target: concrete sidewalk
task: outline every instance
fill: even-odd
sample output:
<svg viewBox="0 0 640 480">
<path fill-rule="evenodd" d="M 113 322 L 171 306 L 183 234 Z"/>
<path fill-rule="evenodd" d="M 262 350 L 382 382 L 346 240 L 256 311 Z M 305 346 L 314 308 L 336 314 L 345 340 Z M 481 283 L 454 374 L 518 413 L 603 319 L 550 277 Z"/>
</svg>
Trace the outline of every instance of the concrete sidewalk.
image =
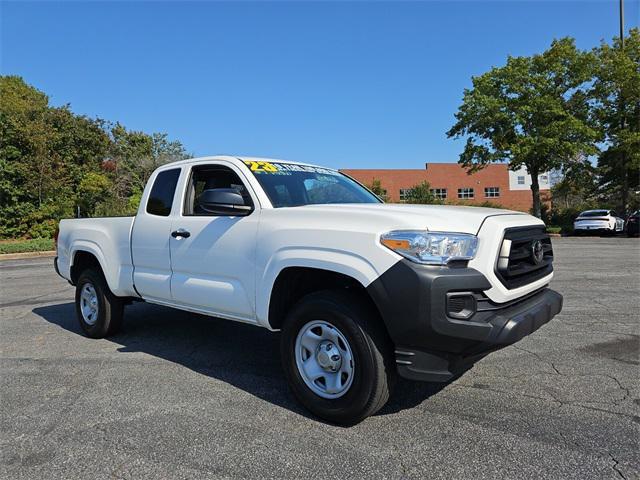
<svg viewBox="0 0 640 480">
<path fill-rule="evenodd" d="M 55 257 L 57 251 L 53 250 L 53 251 L 28 252 L 16 253 L 4 254 L 0 254 L 0 261 L 7 260 L 25 259 L 43 257 Z"/>
</svg>

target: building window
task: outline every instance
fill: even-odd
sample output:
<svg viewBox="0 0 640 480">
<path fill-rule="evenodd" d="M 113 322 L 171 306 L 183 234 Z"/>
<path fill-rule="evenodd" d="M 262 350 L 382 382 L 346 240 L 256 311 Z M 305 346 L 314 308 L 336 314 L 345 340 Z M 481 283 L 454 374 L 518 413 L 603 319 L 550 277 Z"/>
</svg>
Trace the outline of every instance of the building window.
<svg viewBox="0 0 640 480">
<path fill-rule="evenodd" d="M 486 198 L 496 198 L 500 196 L 500 191 L 499 187 L 485 187 L 484 189 L 484 193 Z"/>
<path fill-rule="evenodd" d="M 540 177 L 539 178 L 542 183 L 547 183 L 548 181 L 548 176 L 546 175 L 540 175 Z"/>
<path fill-rule="evenodd" d="M 411 190 L 410 188 L 399 189 L 399 200 L 401 201 L 405 201 L 409 198 Z"/>
<path fill-rule="evenodd" d="M 517 184 L 520 185 L 524 185 L 525 183 L 525 176 L 518 176 L 517 179 Z"/>
<path fill-rule="evenodd" d="M 474 189 L 472 188 L 459 188 L 458 191 L 458 198 L 461 199 L 473 199 L 474 197 Z"/>
<path fill-rule="evenodd" d="M 431 191 L 432 195 L 438 199 L 446 199 L 447 197 L 447 189 L 445 188 L 432 188 Z"/>
</svg>

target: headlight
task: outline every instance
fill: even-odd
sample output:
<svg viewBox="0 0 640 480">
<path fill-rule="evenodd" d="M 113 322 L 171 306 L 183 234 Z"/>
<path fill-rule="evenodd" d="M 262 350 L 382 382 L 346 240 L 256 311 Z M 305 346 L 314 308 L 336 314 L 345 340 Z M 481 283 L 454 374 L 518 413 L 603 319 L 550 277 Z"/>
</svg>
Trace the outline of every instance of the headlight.
<svg viewBox="0 0 640 480">
<path fill-rule="evenodd" d="M 442 232 L 437 232 L 402 230 L 388 232 L 382 235 L 380 241 L 383 245 L 408 259 L 417 263 L 433 265 L 445 265 L 453 260 L 469 260 L 474 257 L 477 249 L 478 240 L 476 236 L 467 234 Z"/>
</svg>

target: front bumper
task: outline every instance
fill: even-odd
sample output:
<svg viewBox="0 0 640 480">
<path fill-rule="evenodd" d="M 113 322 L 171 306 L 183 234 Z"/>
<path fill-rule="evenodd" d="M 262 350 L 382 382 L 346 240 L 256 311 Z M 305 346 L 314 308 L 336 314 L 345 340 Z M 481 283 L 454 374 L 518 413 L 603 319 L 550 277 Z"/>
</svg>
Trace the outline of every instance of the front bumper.
<svg viewBox="0 0 640 480">
<path fill-rule="evenodd" d="M 394 344 L 398 371 L 405 378 L 428 381 L 446 381 L 467 369 L 478 360 L 493 351 L 518 341 L 536 330 L 553 318 L 562 309 L 562 295 L 550 289 L 544 288 L 525 297 L 505 304 L 494 304 L 481 293 L 492 286 L 479 271 L 469 268 L 445 268 L 422 266 L 403 260 L 386 272 L 367 289 L 377 305 Z M 447 294 L 452 292 L 464 292 L 474 295 L 478 300 L 476 313 L 466 320 L 452 318 L 447 312 L 446 302 Z"/>
<path fill-rule="evenodd" d="M 418 349 L 396 348 L 395 352 L 398 371 L 401 376 L 414 380 L 429 381 L 447 381 L 465 371 L 481 358 L 494 351 L 516 342 L 535 331 L 548 322 L 561 311 L 563 298 L 559 293 L 547 288 L 522 302 L 496 311 L 491 317 L 487 323 L 490 328 L 489 338 L 464 352 L 456 354 L 436 351 L 426 351 Z"/>
</svg>

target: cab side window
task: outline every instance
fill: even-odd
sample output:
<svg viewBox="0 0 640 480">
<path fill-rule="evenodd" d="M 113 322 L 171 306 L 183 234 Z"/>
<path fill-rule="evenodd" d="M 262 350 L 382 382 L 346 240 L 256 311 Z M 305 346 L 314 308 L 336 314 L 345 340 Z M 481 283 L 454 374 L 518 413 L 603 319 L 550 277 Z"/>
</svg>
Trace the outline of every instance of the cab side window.
<svg viewBox="0 0 640 480">
<path fill-rule="evenodd" d="M 180 169 L 172 169 L 160 172 L 156 177 L 146 205 L 146 212 L 150 214 L 161 216 L 169 216 L 170 214 L 176 187 L 180 174 Z"/>
<path fill-rule="evenodd" d="M 220 165 L 205 165 L 194 167 L 192 170 L 185 198 L 185 202 L 183 211 L 184 215 L 193 216 L 210 216 L 214 215 L 201 206 L 198 201 L 201 196 L 206 190 L 220 189 L 231 189 L 239 194 L 243 197 L 244 204 L 248 206 L 253 206 L 253 202 L 249 193 L 243 182 L 237 174 L 231 168 Z"/>
</svg>

